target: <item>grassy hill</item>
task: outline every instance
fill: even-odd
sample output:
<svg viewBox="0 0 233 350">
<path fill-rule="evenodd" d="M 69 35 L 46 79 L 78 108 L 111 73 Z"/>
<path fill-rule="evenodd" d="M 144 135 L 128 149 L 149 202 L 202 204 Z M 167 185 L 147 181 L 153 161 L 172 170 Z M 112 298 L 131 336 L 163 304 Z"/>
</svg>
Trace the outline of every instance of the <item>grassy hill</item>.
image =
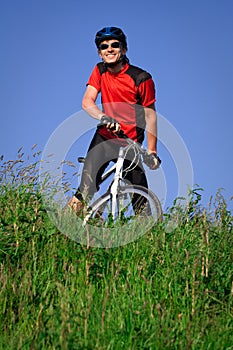
<svg viewBox="0 0 233 350">
<path fill-rule="evenodd" d="M 172 207 L 166 215 L 163 222 L 156 225 L 140 239 L 125 246 L 112 249 L 88 248 L 80 245 L 61 234 L 49 219 L 40 196 L 40 190 L 36 183 L 36 162 L 28 166 L 21 165 L 20 158 L 14 162 L 2 162 L 0 194 L 0 302 L 1 312 L 0 349 L 73 349 L 157 349 L 233 349 L 233 240 L 232 217 L 222 196 L 218 193 L 212 202 L 211 208 L 200 208 L 200 195 L 198 191 L 191 192 L 188 211 L 179 213 L 179 224 L 168 230 L 168 225 L 177 215 L 177 206 Z"/>
</svg>

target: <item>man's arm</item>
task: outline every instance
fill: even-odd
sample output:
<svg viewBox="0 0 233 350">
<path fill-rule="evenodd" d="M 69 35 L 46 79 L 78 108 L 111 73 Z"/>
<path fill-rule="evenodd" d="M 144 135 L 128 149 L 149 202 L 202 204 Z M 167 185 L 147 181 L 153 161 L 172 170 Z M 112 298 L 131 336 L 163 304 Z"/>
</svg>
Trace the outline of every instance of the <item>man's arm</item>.
<svg viewBox="0 0 233 350">
<path fill-rule="evenodd" d="M 157 153 L 157 117 L 154 104 L 145 108 L 146 128 L 147 133 L 148 149 L 148 153 Z"/>
<path fill-rule="evenodd" d="M 84 94 L 82 101 L 82 108 L 92 117 L 96 119 L 100 120 L 103 115 L 106 115 L 97 107 L 96 103 L 96 101 L 98 94 L 98 92 L 96 88 L 90 85 L 88 85 Z"/>
</svg>

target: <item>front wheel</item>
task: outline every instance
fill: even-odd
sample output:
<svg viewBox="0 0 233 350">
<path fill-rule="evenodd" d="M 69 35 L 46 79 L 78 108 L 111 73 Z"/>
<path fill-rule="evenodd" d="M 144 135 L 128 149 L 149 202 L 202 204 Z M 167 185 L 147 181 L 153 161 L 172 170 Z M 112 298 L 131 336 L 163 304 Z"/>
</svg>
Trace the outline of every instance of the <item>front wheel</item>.
<svg viewBox="0 0 233 350">
<path fill-rule="evenodd" d="M 141 224 L 148 229 L 154 224 L 162 219 L 162 210 L 160 202 L 156 195 L 150 190 L 144 187 L 136 185 L 129 185 L 119 189 L 119 190 L 114 203 L 111 193 L 107 193 L 103 195 L 92 204 L 90 210 L 84 220 L 83 227 L 87 224 L 93 224 L 99 227 L 114 227 L 117 225 L 131 224 L 132 228 L 132 223 Z"/>
</svg>

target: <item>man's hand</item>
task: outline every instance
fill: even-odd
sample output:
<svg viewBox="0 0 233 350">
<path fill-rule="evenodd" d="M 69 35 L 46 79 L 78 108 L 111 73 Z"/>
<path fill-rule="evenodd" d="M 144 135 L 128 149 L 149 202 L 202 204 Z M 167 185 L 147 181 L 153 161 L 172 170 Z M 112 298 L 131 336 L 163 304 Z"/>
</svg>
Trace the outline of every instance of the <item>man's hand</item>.
<svg viewBox="0 0 233 350">
<path fill-rule="evenodd" d="M 107 129 L 108 129 L 112 132 L 115 133 L 119 133 L 120 129 L 121 131 L 121 127 L 120 125 L 114 118 L 104 115 L 103 115 L 100 120 L 102 125 L 105 125 Z"/>
<path fill-rule="evenodd" d="M 155 170 L 158 169 L 161 163 L 161 159 L 158 157 L 156 153 L 147 153 L 147 155 L 144 155 L 143 158 L 145 163 L 151 170 Z"/>
</svg>

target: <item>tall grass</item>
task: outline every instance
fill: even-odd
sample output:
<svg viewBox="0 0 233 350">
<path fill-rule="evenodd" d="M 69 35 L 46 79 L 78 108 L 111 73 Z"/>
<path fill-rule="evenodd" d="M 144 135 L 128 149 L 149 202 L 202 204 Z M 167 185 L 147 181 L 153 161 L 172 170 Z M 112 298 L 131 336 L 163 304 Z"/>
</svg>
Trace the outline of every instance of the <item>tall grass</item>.
<svg viewBox="0 0 233 350">
<path fill-rule="evenodd" d="M 163 222 L 159 223 L 140 239 L 125 246 L 113 249 L 87 248 L 78 244 L 59 232 L 49 219 L 41 198 L 37 175 L 37 160 L 26 165 L 22 161 L 23 156 L 20 149 L 17 161 L 1 162 L 0 209 L 0 252 L 1 264 L 0 287 L 1 322 L 0 349 L 115 349 L 204 349 L 233 349 L 233 252 L 232 217 L 221 194 L 217 193 L 210 203 L 209 208 L 202 208 L 200 190 L 191 190 L 188 210 L 181 209 L 175 204 L 166 214 Z M 168 223 L 176 219 L 179 211 L 179 222 L 168 230 Z"/>
</svg>

